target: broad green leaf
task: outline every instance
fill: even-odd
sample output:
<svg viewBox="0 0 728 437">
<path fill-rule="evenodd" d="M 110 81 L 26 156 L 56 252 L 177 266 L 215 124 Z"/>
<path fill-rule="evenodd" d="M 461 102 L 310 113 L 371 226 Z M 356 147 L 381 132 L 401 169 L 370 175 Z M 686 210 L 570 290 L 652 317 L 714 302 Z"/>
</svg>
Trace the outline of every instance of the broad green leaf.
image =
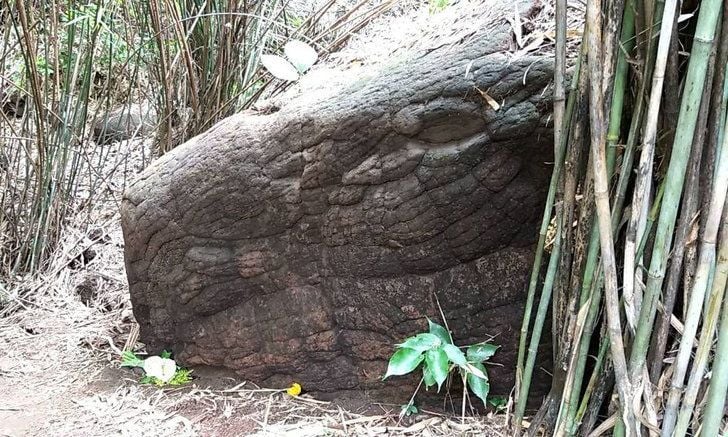
<svg viewBox="0 0 728 437">
<path fill-rule="evenodd" d="M 483 342 L 468 347 L 466 355 L 469 362 L 474 363 L 481 363 L 485 361 L 495 354 L 499 346 L 494 345 Z"/>
<path fill-rule="evenodd" d="M 465 371 L 471 373 L 472 373 L 476 376 L 483 379 L 488 379 L 487 375 L 485 373 L 481 372 L 480 368 L 476 367 L 475 364 L 467 363 L 464 367 Z M 481 363 L 476 363 L 479 364 Z"/>
<path fill-rule="evenodd" d="M 442 326 L 434 322 L 428 318 L 429 332 L 439 337 L 443 344 L 452 344 L 452 339 L 450 335 L 446 329 Z"/>
<path fill-rule="evenodd" d="M 467 372 L 467 383 L 470 390 L 479 398 L 483 401 L 484 405 L 488 406 L 487 405 L 487 398 L 490 388 L 485 367 L 480 363 L 471 365 L 478 369 L 479 373 L 485 375 L 485 379 L 480 377 L 471 372 Z"/>
<path fill-rule="evenodd" d="M 493 396 L 488 399 L 488 403 L 492 405 L 495 409 L 499 411 L 505 409 L 507 406 L 507 401 L 506 397 L 502 396 Z"/>
<path fill-rule="evenodd" d="M 444 344 L 443 348 L 448 357 L 450 361 L 459 366 L 463 367 L 467 367 L 467 360 L 465 354 L 456 346 L 452 344 Z"/>
<path fill-rule="evenodd" d="M 412 349 L 404 348 L 400 348 L 394 353 L 389 362 L 387 371 L 384 377 L 385 379 L 390 376 L 395 375 L 404 375 L 414 370 L 424 359 L 424 355 L 420 352 Z"/>
<path fill-rule="evenodd" d="M 261 55 L 261 62 L 270 73 L 277 78 L 288 81 L 295 81 L 299 79 L 299 73 L 293 65 L 282 57 L 274 55 Z"/>
<path fill-rule="evenodd" d="M 428 389 L 436 384 L 437 384 L 434 373 L 433 372 L 427 364 L 427 360 L 423 365 L 423 379 L 425 384 Z"/>
<path fill-rule="evenodd" d="M 426 351 L 440 346 L 442 342 L 441 341 L 438 336 L 428 333 L 422 333 L 415 336 L 406 339 L 404 343 L 396 346 L 402 348 L 407 348 L 416 350 L 420 352 L 424 352 Z"/>
<path fill-rule="evenodd" d="M 438 386 L 438 392 L 447 378 L 449 371 L 449 366 L 448 357 L 442 347 L 438 347 L 438 348 L 430 350 L 425 353 L 425 362 L 429 372 L 431 372 Z"/>
<path fill-rule="evenodd" d="M 316 61 L 318 59 L 318 55 L 314 49 L 309 44 L 296 40 L 292 40 L 285 44 L 284 49 L 284 53 L 286 57 L 290 62 L 301 74 L 308 70 Z"/>
</svg>

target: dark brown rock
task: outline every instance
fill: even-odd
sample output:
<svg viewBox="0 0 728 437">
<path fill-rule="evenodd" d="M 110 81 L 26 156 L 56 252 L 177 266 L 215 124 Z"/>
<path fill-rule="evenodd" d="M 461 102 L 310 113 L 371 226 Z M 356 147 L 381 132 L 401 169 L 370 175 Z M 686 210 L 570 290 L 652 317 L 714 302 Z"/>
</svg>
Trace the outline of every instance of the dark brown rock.
<svg viewBox="0 0 728 437">
<path fill-rule="evenodd" d="M 103 115 L 93 123 L 93 137 L 96 142 L 100 144 L 107 144 L 143 136 L 152 133 L 156 127 L 158 121 L 156 112 L 152 105 L 145 103 L 133 103 L 128 105 L 124 105 L 116 108 Z"/>
<path fill-rule="evenodd" d="M 142 338 L 154 352 L 169 347 L 185 365 L 227 366 L 248 379 L 270 386 L 285 386 L 296 380 L 309 390 L 378 389 L 394 344 L 426 327 L 426 316 L 438 319 L 437 295 L 458 343 L 464 344 L 493 338 L 502 347 L 493 360 L 504 365 L 490 369 L 494 392 L 507 392 L 513 384 L 513 372 L 525 285 L 548 179 L 552 147 L 548 130 L 551 60 L 537 57 L 514 58 L 506 53 L 511 39 L 508 22 L 491 18 L 473 27 L 481 29 L 461 43 L 414 55 L 320 100 L 303 95 L 272 114 L 237 114 L 157 160 L 127 191 L 122 207 L 126 263 L 135 315 L 141 326 Z M 496 112 L 477 90 L 486 92 L 503 106 Z"/>
</svg>

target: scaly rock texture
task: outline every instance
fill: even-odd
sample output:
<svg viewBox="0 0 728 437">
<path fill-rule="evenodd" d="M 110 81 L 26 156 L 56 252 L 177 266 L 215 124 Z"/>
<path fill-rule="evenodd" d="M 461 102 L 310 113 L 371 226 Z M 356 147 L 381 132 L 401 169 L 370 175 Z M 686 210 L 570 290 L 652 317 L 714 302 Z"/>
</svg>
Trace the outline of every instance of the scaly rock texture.
<svg viewBox="0 0 728 437">
<path fill-rule="evenodd" d="M 327 392 L 354 389 L 372 390 L 412 381 L 380 381 L 395 343 L 426 328 L 426 317 L 439 318 L 438 299 L 458 344 L 488 340 L 503 346 L 492 360 L 504 365 L 490 368 L 493 392 L 510 390 L 528 272 L 550 170 L 552 147 L 549 122 L 552 63 L 549 58 L 508 54 L 512 38 L 505 15 L 486 15 L 465 39 L 418 51 L 320 96 L 303 94 L 270 115 L 248 111 L 225 120 L 154 162 L 126 192 L 121 211 L 125 242 L 125 259 L 135 316 L 141 326 L 141 338 L 153 352 L 167 347 L 187 366 L 206 365 L 231 368 L 245 378 L 269 386 L 286 386 L 296 380 L 309 390 Z M 406 399 L 410 394 L 400 390 L 395 396 Z"/>
</svg>

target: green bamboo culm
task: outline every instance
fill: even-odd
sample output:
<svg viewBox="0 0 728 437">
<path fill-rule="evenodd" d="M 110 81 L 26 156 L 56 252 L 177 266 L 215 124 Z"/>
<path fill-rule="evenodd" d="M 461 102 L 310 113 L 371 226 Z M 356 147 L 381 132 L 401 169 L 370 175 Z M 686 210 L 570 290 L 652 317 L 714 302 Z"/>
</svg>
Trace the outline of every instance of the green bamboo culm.
<svg viewBox="0 0 728 437">
<path fill-rule="evenodd" d="M 666 178 L 666 185 L 662 208 L 658 220 L 646 287 L 630 358 L 630 370 L 633 375 L 645 365 L 646 356 L 652 332 L 659 297 L 665 272 L 683 186 L 687 163 L 690 152 L 698 114 L 697 111 L 702 95 L 712 42 L 714 38 L 717 21 L 721 8 L 722 0 L 705 0 L 701 5 L 692 52 L 690 59 L 678 122 L 679 128 L 676 134 Z"/>
<path fill-rule="evenodd" d="M 716 318 L 722 315 L 719 327 L 718 338 L 707 395 L 707 401 L 702 420 L 701 437 L 718 436 L 724 415 L 725 402 L 728 391 L 728 368 L 725 364 L 728 360 L 728 299 L 724 296 L 721 314 L 714 314 Z M 728 272 L 728 208 L 724 208 L 723 217 L 723 228 L 714 282 L 722 281 L 725 293 L 725 283 Z"/>
<path fill-rule="evenodd" d="M 717 160 L 711 200 L 707 215 L 704 232 L 701 237 L 700 260 L 693 289 L 691 293 L 685 327 L 676 364 L 665 416 L 664 430 L 673 424 L 666 421 L 674 418 L 677 402 L 680 398 L 685 371 L 692 352 L 694 334 L 699 322 L 706 290 L 710 283 L 709 276 L 713 275 L 713 283 L 709 295 L 707 311 L 702 320 L 703 327 L 699 345 L 692 366 L 692 372 L 673 434 L 677 436 L 685 436 L 696 400 L 713 341 L 713 337 L 726 283 L 726 265 L 719 262 L 717 269 L 715 264 L 716 241 L 728 189 L 728 137 L 723 135 L 723 143 L 716 155 Z M 720 258 L 728 258 L 728 245 L 722 244 Z"/>
<path fill-rule="evenodd" d="M 520 333 L 516 374 L 516 402 L 513 425 L 519 431 L 525 410 L 528 397 L 528 388 L 532 375 L 525 371 L 526 349 L 533 305 L 535 298 L 545 246 L 546 236 L 551 219 L 557 188 L 564 162 L 568 137 L 565 130 L 555 151 L 555 162 L 549 187 L 541 226 L 532 269 L 524 312 L 524 317 Z M 564 126 L 570 126 L 575 109 L 576 91 L 580 75 L 582 60 L 585 54 L 585 46 L 581 52 L 579 61 L 575 67 L 571 82 L 564 120 Z"/>
</svg>

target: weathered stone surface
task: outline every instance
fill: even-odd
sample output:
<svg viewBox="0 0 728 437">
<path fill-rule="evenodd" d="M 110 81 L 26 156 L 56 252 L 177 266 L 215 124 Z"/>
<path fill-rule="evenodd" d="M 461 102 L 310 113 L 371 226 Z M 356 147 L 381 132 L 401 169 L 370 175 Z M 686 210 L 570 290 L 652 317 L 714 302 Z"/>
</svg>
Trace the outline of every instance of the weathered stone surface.
<svg viewBox="0 0 728 437">
<path fill-rule="evenodd" d="M 157 115 L 153 106 L 147 103 L 133 103 L 135 104 L 126 105 L 113 109 L 95 121 L 93 128 L 93 137 L 96 142 L 100 144 L 106 144 L 143 136 L 152 132 L 156 126 L 157 122 Z"/>
<path fill-rule="evenodd" d="M 122 208 L 126 264 L 135 315 L 140 324 L 142 339 L 153 350 L 171 348 L 185 365 L 225 366 L 258 383 L 284 386 L 295 380 L 310 390 L 378 389 L 393 344 L 426 327 L 425 316 L 439 318 L 436 294 L 458 343 L 492 340 L 503 346 L 493 360 L 505 366 L 490 368 L 493 390 L 503 392 L 511 388 L 525 284 L 550 168 L 551 138 L 547 130 L 551 60 L 534 57 L 514 58 L 507 53 L 511 36 L 505 19 L 473 24 L 480 31 L 457 44 L 413 55 L 321 99 L 301 96 L 273 114 L 240 113 L 158 159 L 128 190 Z M 502 105 L 496 112 L 477 90 L 485 92 Z"/>
</svg>

